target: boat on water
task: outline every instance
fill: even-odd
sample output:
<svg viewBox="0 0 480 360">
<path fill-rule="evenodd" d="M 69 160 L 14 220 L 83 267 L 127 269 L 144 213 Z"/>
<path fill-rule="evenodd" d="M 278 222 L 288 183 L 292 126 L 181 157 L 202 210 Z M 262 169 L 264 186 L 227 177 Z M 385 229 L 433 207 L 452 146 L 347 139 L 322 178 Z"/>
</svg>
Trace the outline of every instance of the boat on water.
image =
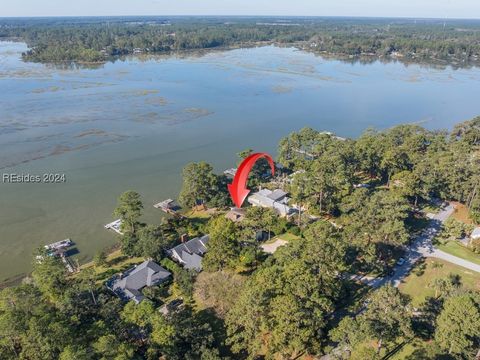
<svg viewBox="0 0 480 360">
<path fill-rule="evenodd" d="M 51 244 L 45 245 L 45 249 L 50 250 L 57 250 L 64 249 L 73 245 L 73 241 L 70 239 L 65 239 Z"/>
</svg>

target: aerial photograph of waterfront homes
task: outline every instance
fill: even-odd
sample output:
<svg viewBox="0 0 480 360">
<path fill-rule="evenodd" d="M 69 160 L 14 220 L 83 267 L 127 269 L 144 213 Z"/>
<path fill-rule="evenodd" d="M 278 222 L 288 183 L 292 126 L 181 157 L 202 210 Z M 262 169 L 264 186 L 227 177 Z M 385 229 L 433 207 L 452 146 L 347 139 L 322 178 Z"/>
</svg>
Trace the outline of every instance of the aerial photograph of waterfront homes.
<svg viewBox="0 0 480 360">
<path fill-rule="evenodd" d="M 80 2 L 53 0 L 2 0 L 0 12 L 0 360 L 480 360 L 480 2 L 476 0 L 175 0 L 84 0 Z"/>
</svg>

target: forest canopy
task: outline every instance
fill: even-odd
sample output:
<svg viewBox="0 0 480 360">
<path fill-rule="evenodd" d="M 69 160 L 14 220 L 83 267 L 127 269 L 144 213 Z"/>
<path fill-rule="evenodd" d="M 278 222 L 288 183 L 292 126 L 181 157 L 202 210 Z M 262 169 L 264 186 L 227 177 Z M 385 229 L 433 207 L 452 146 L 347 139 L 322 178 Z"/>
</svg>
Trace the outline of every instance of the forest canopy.
<svg viewBox="0 0 480 360">
<path fill-rule="evenodd" d="M 448 63 L 461 66 L 480 62 L 480 22 L 472 20 L 444 20 L 329 18 L 266 18 L 208 17 L 204 18 L 190 17 L 108 17 L 110 18 L 0 19 L 0 39 L 19 39 L 26 42 L 31 49 L 24 54 L 24 60 L 46 62 L 74 61 L 85 62 L 101 62 L 120 55 L 139 53 L 159 53 L 197 49 L 226 48 L 267 44 L 275 44 L 283 46 L 295 46 L 318 54 L 344 57 L 348 59 L 397 59 L 405 61 Z"/>
<path fill-rule="evenodd" d="M 75 274 L 68 274 L 60 258 L 48 255 L 43 248 L 33 257 L 33 272 L 21 285 L 0 290 L 0 359 L 56 360 L 87 359 L 278 359 L 307 358 L 328 353 L 343 359 L 377 359 L 400 350 L 400 345 L 415 339 L 416 345 L 408 359 L 472 359 L 480 348 L 480 292 L 464 286 L 461 276 L 453 274 L 435 279 L 430 285 L 436 295 L 428 297 L 415 309 L 409 296 L 389 284 L 378 288 L 365 286 L 354 280 L 357 274 L 387 276 L 418 231 L 423 220 L 420 206 L 430 206 L 438 200 L 457 200 L 465 205 L 474 221 L 480 222 L 480 121 L 478 117 L 459 124 L 451 131 L 431 131 L 416 125 L 402 125 L 383 131 L 366 130 L 358 139 L 345 139 L 310 128 L 304 128 L 287 136 L 280 142 L 278 162 L 284 165 L 280 177 L 273 180 L 282 183 L 303 212 L 290 219 L 281 218 L 270 208 L 246 207 L 243 220 L 235 222 L 224 215 L 232 204 L 225 191 L 218 195 L 219 188 L 226 188 L 224 176 L 214 174 L 212 166 L 204 162 L 187 164 L 183 173 L 182 203 L 192 214 L 191 207 L 217 209 L 207 217 L 175 216 L 158 224 L 144 224 L 141 217 L 143 206 L 140 194 L 130 190 L 120 196 L 114 213 L 124 221 L 124 235 L 119 238 L 120 258 L 100 253 L 91 264 Z M 169 282 L 143 289 L 145 298 L 140 304 L 122 301 L 106 288 L 105 281 L 119 271 L 118 262 L 129 261 L 124 269 L 145 259 L 153 259 L 173 274 Z M 183 238 L 210 234 L 201 274 L 187 270 L 169 258 L 168 250 Z M 272 236 L 289 234 L 289 241 L 272 253 L 262 252 L 260 235 L 265 234 L 269 245 Z M 445 221 L 440 238 L 445 242 L 466 230 Z M 260 176 L 250 184 L 255 189 L 271 186 L 272 179 Z M 167 314 L 161 311 L 171 303 L 182 304 Z"/>
</svg>

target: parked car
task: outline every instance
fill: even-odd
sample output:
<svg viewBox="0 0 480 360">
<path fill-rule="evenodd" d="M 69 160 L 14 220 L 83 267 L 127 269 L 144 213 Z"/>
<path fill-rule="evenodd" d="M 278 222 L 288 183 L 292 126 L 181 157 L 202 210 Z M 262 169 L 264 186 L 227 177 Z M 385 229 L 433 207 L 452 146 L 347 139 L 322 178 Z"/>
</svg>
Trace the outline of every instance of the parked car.
<svg viewBox="0 0 480 360">
<path fill-rule="evenodd" d="M 397 261 L 397 265 L 400 266 L 401 266 L 405 263 L 405 259 L 403 257 L 401 258 Z"/>
</svg>

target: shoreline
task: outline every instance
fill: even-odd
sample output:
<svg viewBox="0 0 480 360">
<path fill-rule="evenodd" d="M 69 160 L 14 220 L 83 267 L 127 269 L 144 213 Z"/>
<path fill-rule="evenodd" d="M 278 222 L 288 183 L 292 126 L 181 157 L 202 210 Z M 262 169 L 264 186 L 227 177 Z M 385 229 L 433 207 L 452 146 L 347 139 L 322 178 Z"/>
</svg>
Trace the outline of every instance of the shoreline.
<svg viewBox="0 0 480 360">
<path fill-rule="evenodd" d="M 12 256 L 6 256 L 5 261 L 6 259 L 5 263 L 7 263 L 7 260 L 9 265 L 4 267 L 5 271 L 3 275 L 5 275 L 5 278 L 0 282 L 0 286 L 3 287 L 10 285 L 8 284 L 13 284 L 21 282 L 24 278 L 29 276 L 29 270 L 31 266 L 31 261 L 30 256 L 23 256 L 23 259 L 19 258 L 17 262 L 17 259 L 12 259 Z M 83 234 L 81 233 L 82 229 L 79 229 L 80 236 L 77 234 L 70 234 L 68 227 L 68 225 L 65 225 L 66 230 L 64 232 L 73 238 L 79 240 L 82 244 L 83 248 L 83 244 L 87 244 L 90 248 L 90 243 L 96 242 L 95 238 L 99 235 L 94 234 L 90 234 L 87 236 L 89 237 L 84 240 L 83 238 Z M 82 253 L 78 258 L 80 261 L 80 258 L 84 257 L 83 261 L 80 262 L 83 263 L 88 263 L 92 258 L 95 252 L 96 246 L 96 244 L 94 248 L 93 244 L 92 247 L 94 250 L 93 249 L 91 255 L 87 247 L 80 249 Z M 156 194 L 157 192 L 162 194 L 162 198 L 165 198 L 171 195 L 171 193 L 167 195 L 163 196 L 162 190 L 157 190 L 159 189 L 155 188 L 149 186 L 154 186 L 149 183 L 150 182 L 146 182 L 145 187 L 141 189 L 143 191 L 145 188 L 147 192 L 148 191 Z M 295 59 L 296 54 L 293 54 L 297 51 L 294 49 L 290 49 L 292 50 L 289 50 L 285 61 L 291 59 Z M 11 234 L 14 234 L 9 236 L 10 238 L 15 239 L 15 234 L 13 231 L 14 229 L 17 233 L 18 234 L 23 235 L 25 230 L 20 228 L 17 230 L 18 229 L 12 227 L 13 230 L 12 230 Z M 281 73 L 279 77 L 272 78 L 271 84 L 273 85 L 277 85 L 278 83 L 276 79 L 280 79 L 278 78 L 285 76 Z M 44 230 L 48 227 L 43 225 L 40 229 L 36 229 L 35 232 L 48 232 L 48 230 Z M 319 57 L 316 61 L 315 59 L 310 59 L 310 57 L 308 57 L 308 63 L 312 62 L 314 64 L 321 61 Z M 334 127 L 323 127 L 323 126 L 319 129 L 330 129 L 334 132 L 336 130 L 335 126 L 337 125 L 335 123 Z M 156 95 L 158 94 L 148 95 L 152 97 L 160 95 L 168 96 L 169 95 L 168 90 L 167 92 L 160 94 Z M 277 96 L 275 95 L 270 95 L 270 88 L 267 88 L 265 94 L 272 97 L 273 98 Z M 385 127 L 390 127 L 395 125 L 388 122 L 381 124 Z M 143 94 L 142 96 L 138 96 L 138 101 L 143 103 L 144 99 Z M 24 215 L 25 217 L 27 222 L 31 221 L 28 213 Z M 241 50 L 237 52 L 243 55 L 244 51 L 247 55 L 249 53 L 248 50 L 242 51 L 244 50 Z M 173 171 L 171 169 L 177 171 L 177 168 L 172 165 L 172 168 L 168 167 L 169 171 Z M 210 53 L 213 51 L 222 51 L 222 49 L 214 49 L 207 51 Z M 401 122 L 402 123 L 406 123 L 405 119 L 411 119 L 405 116 Z M 38 95 L 34 94 L 36 95 L 32 95 L 32 97 L 43 96 L 47 97 L 47 95 Z M 356 79 L 355 75 L 348 75 L 350 77 L 354 80 Z M 302 56 L 303 52 L 297 52 L 298 56 Z M 16 264 L 21 262 L 26 264 L 22 266 Z M 407 83 L 405 84 L 409 87 L 413 87 L 414 86 L 409 84 L 411 83 Z M 109 243 L 98 243 L 100 247 L 103 244 L 107 245 Z M 144 87 L 142 83 L 141 88 L 146 88 L 148 89 L 149 84 L 147 84 L 147 87 Z M 113 169 L 123 169 L 123 164 L 122 167 L 116 167 Z M 292 79 L 297 79 L 296 75 L 292 75 Z M 303 89 L 302 85 L 298 85 L 298 89 Z M 431 126 L 436 128 L 439 126 L 434 124 L 432 125 L 431 123 Z M 330 83 L 324 82 L 325 86 L 329 86 Z M 194 51 L 186 51 L 183 53 L 191 53 Z M 313 120 L 307 120 L 313 122 L 311 123 L 318 121 L 315 119 Z M 116 179 L 112 179 L 109 183 L 113 183 Z M 345 88 L 349 87 L 351 85 L 345 84 Z M 290 95 L 280 95 L 286 98 Z M 178 167 L 178 172 L 176 173 L 179 173 L 181 169 L 182 168 Z M 183 155 L 179 155 L 179 159 L 182 159 Z M 142 164 L 141 168 L 143 172 L 143 169 L 147 167 L 144 167 Z M 110 172 L 108 172 L 108 179 L 110 179 Z M 82 161 L 85 157 L 81 156 L 83 157 L 79 157 Z M 176 185 L 172 185 L 172 187 L 176 188 L 178 186 Z M 299 111 L 300 113 L 301 109 L 296 110 L 295 108 L 295 112 Z M 18 273 L 11 270 L 19 270 Z M 172 95 L 173 101 L 175 101 L 175 97 L 173 96 Z M 178 160 L 179 163 L 184 161 L 182 160 Z M 399 63 L 396 67 L 401 67 Z M 55 97 L 59 95 L 57 95 L 52 95 L 52 97 Z M 209 152 L 211 150 L 205 150 L 205 152 Z M 103 183 L 98 183 L 102 186 L 103 186 Z M 114 198 L 114 195 L 108 198 Z M 56 126 L 57 125 L 52 125 L 52 126 L 55 130 L 54 126 Z M 367 71 L 366 73 L 368 74 L 371 72 Z M 129 93 L 125 93 L 127 97 Z M 351 122 L 352 121 L 347 122 L 346 120 L 346 124 Z M 200 146 L 204 146 L 202 142 Z M 149 169 L 145 169 L 146 171 L 150 171 Z M 68 220 L 64 224 L 68 224 Z M 272 51 L 274 50 L 273 46 L 272 48 L 271 47 Z M 267 48 L 266 49 L 267 51 L 271 51 Z M 476 75 L 476 70 L 471 70 L 474 71 Z M 202 128 L 205 125 L 201 124 Z M 152 64 L 152 66 L 157 66 L 154 64 Z M 92 174 L 97 174 L 94 172 L 92 172 Z M 290 55 L 290 51 L 292 54 L 294 55 Z M 251 71 L 248 68 L 247 71 Z M 264 94 L 260 95 L 264 97 Z M 285 125 L 286 127 L 291 125 Z M 169 156 L 165 156 L 166 159 Z M 6 228 L 7 231 L 10 228 Z M 223 68 L 221 71 L 224 72 Z M 208 106 L 209 109 L 212 107 Z M 197 150 L 193 150 L 192 153 L 195 151 Z M 236 56 L 237 56 L 235 52 L 234 54 Z M 402 68 L 402 73 L 404 72 Z M 300 69 L 303 71 L 303 68 Z M 348 76 L 346 75 L 345 75 L 346 78 Z M 222 144 L 226 143 L 226 141 L 223 143 Z M 275 53 L 277 52 L 275 49 Z M 275 72 L 275 76 L 277 76 L 276 74 Z M 259 99 L 261 100 L 261 96 Z M 111 168 L 107 168 L 105 169 L 109 169 Z M 15 191 L 16 193 L 16 189 L 14 189 Z M 155 194 L 155 198 L 157 197 Z M 39 240 L 37 239 L 37 241 L 41 241 Z M 262 51 L 259 52 L 263 53 Z M 212 108 L 215 109 L 213 106 Z M 369 119 L 366 120 L 370 121 Z M 187 161 L 183 162 L 186 163 Z M 104 188 L 108 189 L 107 187 Z M 21 236 L 16 235 L 19 237 Z M 295 88 L 294 91 L 296 91 Z M 317 91 L 316 88 L 315 91 Z M 107 213 L 110 214 L 110 212 Z M 234 55 L 230 56 L 231 57 Z M 407 81 L 409 80 L 404 80 Z M 406 114 L 409 115 L 411 114 Z M 306 115 L 309 116 L 311 115 Z M 96 154 L 96 149 L 95 152 Z M 171 180 L 166 180 L 169 181 Z M 99 234 L 102 235 L 104 234 Z M 40 240 L 43 241 L 45 240 Z"/>
<path fill-rule="evenodd" d="M 10 277 L 0 281 L 0 290 L 2 290 L 9 287 L 16 286 L 22 283 L 22 281 L 30 276 L 31 272 L 26 273 L 21 273 Z M 117 243 L 108 247 L 103 250 L 108 258 L 117 252 L 117 251 L 121 251 L 120 245 L 121 244 Z M 83 264 L 79 264 L 79 268 L 80 270 L 88 267 L 93 266 L 93 258 Z"/>
<path fill-rule="evenodd" d="M 26 273 L 22 273 L 14 275 L 4 280 L 0 281 L 0 290 L 10 287 L 19 285 L 22 281 L 30 276 L 31 272 Z M 121 245 L 119 240 L 120 236 L 116 234 L 115 235 L 118 240 L 115 244 L 107 247 L 102 250 L 108 258 L 112 257 L 118 252 L 119 255 L 121 255 Z M 78 269 L 82 270 L 86 268 L 94 266 L 93 256 L 92 259 L 80 264 L 78 264 Z M 189 210 L 185 213 L 191 216 L 195 214 L 195 210 Z M 74 276 L 76 273 L 70 274 Z"/>
<path fill-rule="evenodd" d="M 186 56 L 197 53 L 201 56 L 214 52 L 230 51 L 240 49 L 248 49 L 260 47 L 272 46 L 283 48 L 295 48 L 300 51 L 313 54 L 328 60 L 336 60 L 348 63 L 355 63 L 359 62 L 372 63 L 378 61 L 387 63 L 390 62 L 399 62 L 406 65 L 418 65 L 450 67 L 455 69 L 464 68 L 480 67 L 480 58 L 464 60 L 454 58 L 450 59 L 431 57 L 427 57 L 423 58 L 401 53 L 384 55 L 364 53 L 355 55 L 325 51 L 319 51 L 314 48 L 307 42 L 298 42 L 284 43 L 270 40 L 266 41 L 251 42 L 207 48 L 177 49 L 170 50 L 148 51 L 138 53 L 132 52 L 128 52 L 124 54 L 107 56 L 102 60 L 94 61 L 90 61 L 78 59 L 72 59 L 53 61 L 46 61 L 31 59 L 24 57 L 22 52 L 21 60 L 25 62 L 37 63 L 44 65 L 60 65 L 94 66 L 100 66 L 130 57 L 143 58 L 141 57 L 170 56 Z M 18 38 L 0 38 L 0 42 L 3 41 L 20 42 L 29 45 L 24 39 Z"/>
<path fill-rule="evenodd" d="M 6 288 L 19 285 L 22 281 L 28 277 L 30 273 L 26 274 L 27 273 L 23 273 L 21 274 L 15 275 L 8 278 L 0 282 L 0 290 L 2 290 Z"/>
</svg>

